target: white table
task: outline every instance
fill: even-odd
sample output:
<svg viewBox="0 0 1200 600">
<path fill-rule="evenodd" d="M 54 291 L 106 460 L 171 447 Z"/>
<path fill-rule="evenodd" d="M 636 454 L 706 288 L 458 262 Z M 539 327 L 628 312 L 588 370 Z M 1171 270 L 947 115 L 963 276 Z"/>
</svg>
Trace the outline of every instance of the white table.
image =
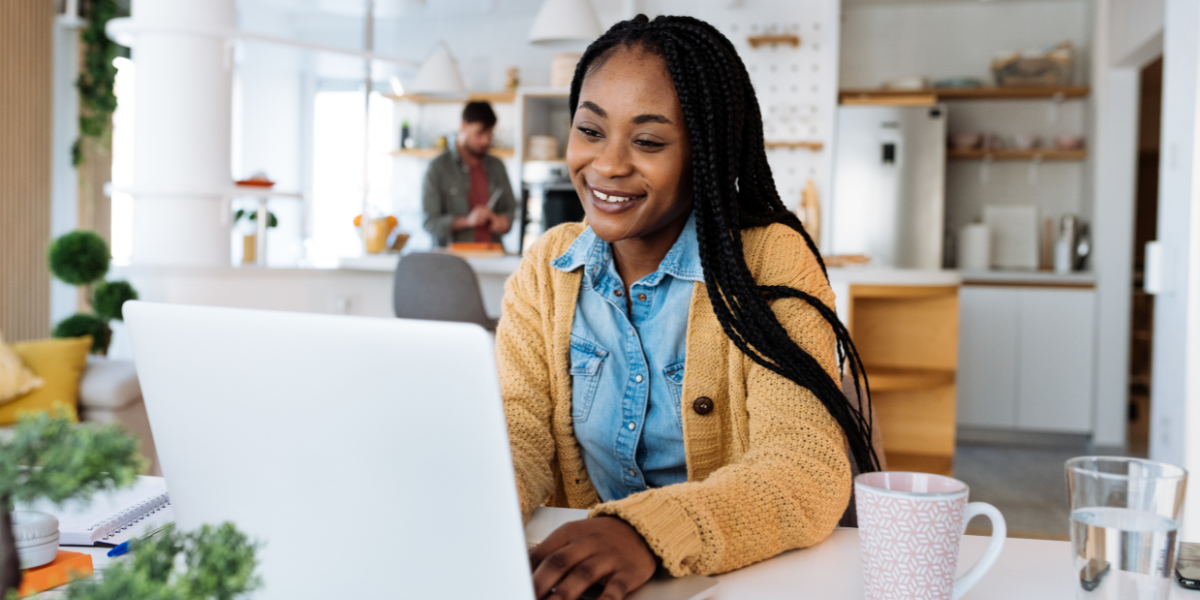
<svg viewBox="0 0 1200 600">
<path fill-rule="evenodd" d="M 857 529 L 837 529 L 827 540 L 811 548 L 788 552 L 769 560 L 718 576 L 720 583 L 710 600 L 862 600 L 864 596 Z M 1077 579 L 1072 575 L 1071 548 L 1068 542 L 1046 541 L 1009 538 L 996 564 L 962 600 L 1073 600 Z M 986 549 L 990 538 L 965 535 L 960 563 L 960 573 L 973 565 Z M 65 549 L 92 554 L 97 573 L 113 560 L 106 557 L 107 548 L 85 548 L 71 547 Z M 1170 600 L 1200 600 L 1200 593 L 1186 590 L 1173 582 Z M 527 534 L 530 539 L 543 539 L 549 532 L 550 521 L 543 521 L 540 526 L 532 522 Z M 43 599 L 63 597 L 58 590 L 40 594 Z M 575 519 L 586 511 L 570 511 Z"/>
</svg>

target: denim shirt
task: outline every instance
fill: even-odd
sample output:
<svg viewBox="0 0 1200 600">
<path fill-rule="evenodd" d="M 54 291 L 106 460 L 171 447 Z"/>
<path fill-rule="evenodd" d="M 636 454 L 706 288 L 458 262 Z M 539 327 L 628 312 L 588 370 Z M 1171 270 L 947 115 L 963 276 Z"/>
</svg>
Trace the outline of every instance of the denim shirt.
<svg viewBox="0 0 1200 600">
<path fill-rule="evenodd" d="M 616 269 L 610 245 L 587 228 L 565 252 L 550 264 L 565 273 L 584 267 L 571 333 L 572 419 L 587 471 L 602 501 L 612 501 L 651 488 L 687 481 L 687 470 L 682 431 L 681 399 L 689 310 L 695 283 L 703 280 L 693 215 L 657 270 L 631 285 L 632 309 L 628 312 L 623 283 Z"/>
</svg>

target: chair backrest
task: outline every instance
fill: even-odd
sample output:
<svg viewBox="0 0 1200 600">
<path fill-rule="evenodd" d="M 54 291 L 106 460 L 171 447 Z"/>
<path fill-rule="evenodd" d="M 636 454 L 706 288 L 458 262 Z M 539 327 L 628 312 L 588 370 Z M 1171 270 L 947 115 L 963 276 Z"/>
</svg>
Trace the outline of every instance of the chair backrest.
<svg viewBox="0 0 1200 600">
<path fill-rule="evenodd" d="M 882 434 L 877 411 L 871 410 L 872 446 L 878 458 L 880 470 L 887 470 Z M 843 393 L 851 404 L 861 411 L 866 412 L 855 387 L 854 380 L 848 369 L 841 382 Z M 839 524 L 844 527 L 857 527 L 857 517 L 853 487 L 849 504 Z M 847 444 L 846 450 L 850 461 L 852 478 L 861 473 L 861 469 L 850 452 Z"/>
<path fill-rule="evenodd" d="M 394 276 L 393 301 L 395 315 L 400 318 L 475 323 L 490 331 L 495 329 L 495 321 L 487 315 L 475 272 L 464 259 L 450 254 L 440 253 L 413 253 L 403 257 L 399 262 Z"/>
</svg>

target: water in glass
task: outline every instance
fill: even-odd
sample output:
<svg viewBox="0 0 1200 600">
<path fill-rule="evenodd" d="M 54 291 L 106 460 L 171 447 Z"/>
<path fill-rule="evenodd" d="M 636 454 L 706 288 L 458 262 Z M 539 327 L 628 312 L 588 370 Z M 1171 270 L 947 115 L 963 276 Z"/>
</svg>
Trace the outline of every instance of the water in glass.
<svg viewBox="0 0 1200 600">
<path fill-rule="evenodd" d="M 1080 585 L 1076 598 L 1092 600 L 1159 600 L 1167 598 L 1171 587 L 1171 571 L 1174 564 L 1175 543 L 1178 526 L 1176 521 L 1154 513 L 1116 507 L 1090 507 L 1073 510 L 1071 517 L 1071 536 Z"/>
</svg>

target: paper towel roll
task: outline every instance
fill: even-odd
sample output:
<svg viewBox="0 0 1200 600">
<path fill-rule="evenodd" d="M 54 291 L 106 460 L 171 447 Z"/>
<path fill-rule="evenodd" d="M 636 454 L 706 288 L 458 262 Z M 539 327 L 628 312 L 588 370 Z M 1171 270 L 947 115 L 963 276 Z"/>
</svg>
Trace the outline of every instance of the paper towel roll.
<svg viewBox="0 0 1200 600">
<path fill-rule="evenodd" d="M 987 270 L 990 266 L 990 231 L 988 225 L 981 223 L 972 223 L 960 229 L 958 239 L 958 269 L 963 270 Z"/>
</svg>

